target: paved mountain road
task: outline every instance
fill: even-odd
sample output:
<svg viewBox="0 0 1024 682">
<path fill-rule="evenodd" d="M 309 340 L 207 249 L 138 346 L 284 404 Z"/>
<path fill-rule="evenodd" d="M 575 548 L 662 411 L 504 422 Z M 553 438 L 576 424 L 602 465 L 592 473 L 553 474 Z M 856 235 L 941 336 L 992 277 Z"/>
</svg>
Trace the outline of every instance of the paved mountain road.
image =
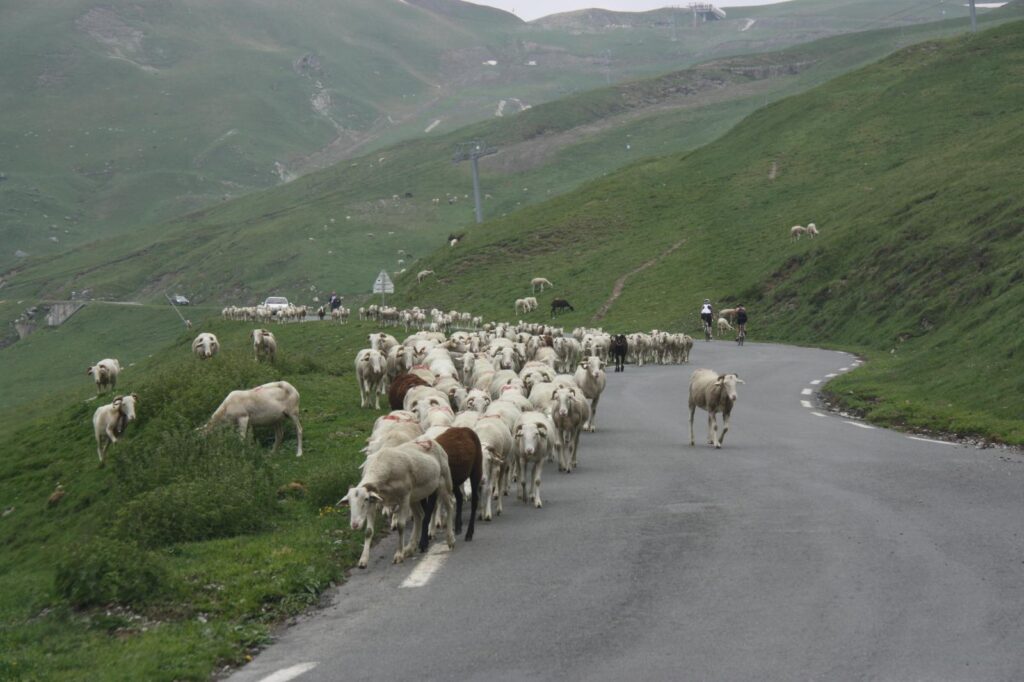
<svg viewBox="0 0 1024 682">
<path fill-rule="evenodd" d="M 541 511 L 506 497 L 505 514 L 491 523 L 478 522 L 475 541 L 392 566 L 395 536 L 380 541 L 368 567 L 337 589 L 330 606 L 303 619 L 232 678 L 243 681 L 398 679 L 537 680 L 1024 680 L 1024 456 L 909 439 L 906 435 L 856 424 L 800 405 L 812 381 L 854 366 L 849 354 L 793 347 L 697 341 L 691 366 L 628 368 L 624 374 L 610 374 L 595 434 L 584 434 L 578 472 L 567 476 L 546 464 Z M 738 372 L 745 380 L 723 450 L 706 447 L 706 418 L 697 411 L 697 447 L 688 446 L 685 407 L 688 375 L 697 366 Z"/>
</svg>

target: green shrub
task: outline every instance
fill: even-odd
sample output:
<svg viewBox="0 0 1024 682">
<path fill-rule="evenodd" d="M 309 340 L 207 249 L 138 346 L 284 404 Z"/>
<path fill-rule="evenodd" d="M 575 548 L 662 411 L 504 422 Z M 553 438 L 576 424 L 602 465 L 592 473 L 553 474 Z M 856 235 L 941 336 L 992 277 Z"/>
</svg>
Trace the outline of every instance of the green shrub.
<svg viewBox="0 0 1024 682">
<path fill-rule="evenodd" d="M 180 542 L 226 537 L 260 530 L 276 508 L 270 451 L 253 444 L 242 442 L 232 430 L 222 430 L 207 436 L 186 428 L 162 433 L 156 444 L 148 448 L 140 447 L 118 460 L 115 470 L 119 483 L 119 491 L 125 501 L 118 512 L 114 526 L 116 537 L 147 547 L 158 547 Z"/>
<path fill-rule="evenodd" d="M 99 537 L 75 547 L 57 564 L 55 585 L 58 593 L 76 607 L 98 606 L 114 602 L 129 605 L 136 605 L 159 596 L 167 588 L 167 572 L 154 555 L 126 542 Z"/>
</svg>

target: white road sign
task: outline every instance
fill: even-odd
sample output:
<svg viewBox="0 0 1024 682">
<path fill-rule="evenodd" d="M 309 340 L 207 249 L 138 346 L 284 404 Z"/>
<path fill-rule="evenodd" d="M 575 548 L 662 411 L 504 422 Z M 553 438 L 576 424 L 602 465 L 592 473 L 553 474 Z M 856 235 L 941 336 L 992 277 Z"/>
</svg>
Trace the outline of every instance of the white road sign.
<svg viewBox="0 0 1024 682">
<path fill-rule="evenodd" d="M 390 294 L 394 293 L 394 285 L 386 271 L 381 271 L 377 277 L 373 285 L 373 294 L 381 293 Z"/>
</svg>

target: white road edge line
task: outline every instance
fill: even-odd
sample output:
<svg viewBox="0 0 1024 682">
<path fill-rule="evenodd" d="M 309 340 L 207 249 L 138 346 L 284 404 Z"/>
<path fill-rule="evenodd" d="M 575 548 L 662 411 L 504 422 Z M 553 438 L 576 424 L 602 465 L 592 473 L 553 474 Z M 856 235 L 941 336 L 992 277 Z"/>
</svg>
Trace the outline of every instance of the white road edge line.
<svg viewBox="0 0 1024 682">
<path fill-rule="evenodd" d="M 813 406 L 810 401 L 805 400 L 801 400 L 800 403 L 802 407 L 809 408 L 813 408 Z"/>
<path fill-rule="evenodd" d="M 907 438 L 912 440 L 929 443 L 946 445 L 949 446 L 956 446 L 959 444 L 950 442 L 938 440 L 919 437 L 911 436 L 907 436 Z"/>
<path fill-rule="evenodd" d="M 864 429 L 875 429 L 875 427 L 865 424 L 853 421 L 843 420 L 847 423 Z"/>
<path fill-rule="evenodd" d="M 805 388 L 801 390 L 801 395 L 812 395 L 813 391 L 811 388 Z"/>
<path fill-rule="evenodd" d="M 811 414 L 818 417 L 826 417 L 826 415 L 822 413 L 816 411 L 812 411 Z"/>
<path fill-rule="evenodd" d="M 426 584 L 434 574 L 438 571 L 445 561 L 450 553 L 446 545 L 442 543 L 437 543 L 432 545 L 427 554 L 421 559 L 419 563 L 400 585 L 400 588 L 411 588 L 420 587 Z"/>
<path fill-rule="evenodd" d="M 317 667 L 319 662 L 307 662 L 294 665 L 277 671 L 265 677 L 261 678 L 259 682 L 287 682 Z"/>
<path fill-rule="evenodd" d="M 839 375 L 835 373 L 830 373 L 825 375 L 828 378 L 833 378 Z"/>
<path fill-rule="evenodd" d="M 814 379 L 816 380 L 811 380 L 810 383 L 812 385 L 818 385 L 820 384 L 822 380 L 818 379 Z"/>
</svg>

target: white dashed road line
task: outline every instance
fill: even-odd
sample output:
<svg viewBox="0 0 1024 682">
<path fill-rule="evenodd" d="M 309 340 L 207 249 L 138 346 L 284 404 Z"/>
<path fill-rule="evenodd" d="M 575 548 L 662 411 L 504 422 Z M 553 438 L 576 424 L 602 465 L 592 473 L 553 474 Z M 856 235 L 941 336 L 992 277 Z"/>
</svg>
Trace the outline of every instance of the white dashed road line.
<svg viewBox="0 0 1024 682">
<path fill-rule="evenodd" d="M 874 431 L 875 427 L 865 424 L 853 421 L 843 420 L 847 423 L 864 429 L 870 429 Z"/>
<path fill-rule="evenodd" d="M 826 378 L 833 378 L 839 375 L 835 373 L 828 373 L 830 374 L 826 374 Z"/>
<path fill-rule="evenodd" d="M 287 682 L 317 667 L 318 662 L 307 662 L 294 665 L 277 671 L 261 679 L 259 682 Z"/>
<path fill-rule="evenodd" d="M 822 413 L 816 411 L 812 411 L 811 414 L 818 417 L 826 417 L 826 415 Z"/>
<path fill-rule="evenodd" d="M 801 400 L 800 402 L 802 407 L 809 408 L 813 408 L 813 406 L 811 402 L 806 400 Z"/>
<path fill-rule="evenodd" d="M 821 384 L 822 380 L 818 379 L 814 379 L 816 380 L 811 380 L 810 383 L 812 385 L 817 385 Z"/>
<path fill-rule="evenodd" d="M 812 395 L 813 391 L 812 389 L 808 388 L 804 388 L 801 392 L 802 395 Z"/>
<path fill-rule="evenodd" d="M 841 372 L 849 371 L 850 368 L 848 367 L 842 367 L 838 370 Z"/>
<path fill-rule="evenodd" d="M 446 544 L 440 542 L 432 545 L 426 555 L 422 558 L 417 566 L 401 584 L 400 588 L 409 588 L 420 587 L 426 584 L 430 579 L 440 568 L 451 553 Z"/>
<path fill-rule="evenodd" d="M 907 436 L 907 438 L 912 440 L 929 443 L 945 445 L 950 446 L 957 446 L 958 444 L 956 443 L 938 440 L 919 437 L 911 436 Z"/>
</svg>

